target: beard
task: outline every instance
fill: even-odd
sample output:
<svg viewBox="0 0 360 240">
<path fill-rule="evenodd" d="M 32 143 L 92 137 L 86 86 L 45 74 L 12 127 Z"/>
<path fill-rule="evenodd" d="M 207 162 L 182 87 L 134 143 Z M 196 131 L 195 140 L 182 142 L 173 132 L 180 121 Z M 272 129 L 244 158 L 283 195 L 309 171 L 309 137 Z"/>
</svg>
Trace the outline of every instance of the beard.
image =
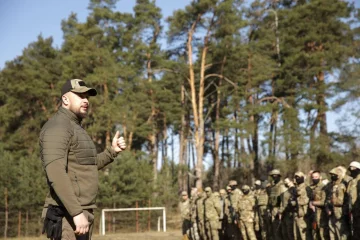
<svg viewBox="0 0 360 240">
<path fill-rule="evenodd" d="M 88 105 L 86 109 L 85 109 L 81 106 L 77 108 L 73 107 L 69 109 L 79 118 L 82 119 L 87 117 L 88 113 L 89 106 Z"/>
</svg>

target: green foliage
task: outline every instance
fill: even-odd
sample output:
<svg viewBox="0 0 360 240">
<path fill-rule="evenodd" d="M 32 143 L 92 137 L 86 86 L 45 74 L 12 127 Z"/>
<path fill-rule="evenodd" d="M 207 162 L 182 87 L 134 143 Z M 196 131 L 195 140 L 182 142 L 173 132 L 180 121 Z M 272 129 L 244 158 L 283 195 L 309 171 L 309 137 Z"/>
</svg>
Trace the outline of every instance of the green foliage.
<svg viewBox="0 0 360 240">
<path fill-rule="evenodd" d="M 219 158 L 220 188 L 232 177 L 240 182 L 250 184 L 254 177 L 267 177 L 267 170 L 278 166 L 289 177 L 298 169 L 306 171 L 314 168 L 327 171 L 336 165 L 359 159 L 359 125 L 345 126 L 350 115 L 357 120 L 360 115 L 357 103 L 359 99 L 359 9 L 345 1 L 329 0 L 325 5 L 322 0 L 300 1 L 280 1 L 256 0 L 248 4 L 238 0 L 205 0 L 193 1 L 187 6 L 174 12 L 167 20 L 166 37 L 170 46 L 163 44 L 164 30 L 161 7 L 150 0 L 137 0 L 132 14 L 120 12 L 116 0 L 91 0 L 89 4 L 90 13 L 85 23 L 78 22 L 75 12 L 62 22 L 64 41 L 60 49 L 54 48 L 52 38 L 39 37 L 25 48 L 21 55 L 7 62 L 0 74 L 0 185 L 1 194 L 0 205 L 4 204 L 3 189 L 8 188 L 9 207 L 11 211 L 40 210 L 47 188 L 39 157 L 38 138 L 41 127 L 59 107 L 60 89 L 65 80 L 75 78 L 85 79 L 88 85 L 95 87 L 99 94 L 90 100 L 91 106 L 90 113 L 83 123 L 100 151 L 109 145 L 115 130 L 121 130 L 130 148 L 123 153 L 105 170 L 100 172 L 99 207 L 133 207 L 137 201 L 143 205 L 150 200 L 153 206 L 157 205 L 175 209 L 178 199 L 177 193 L 184 188 L 180 172 L 194 171 L 189 155 L 185 164 L 190 170 L 177 164 L 179 145 L 176 140 L 170 144 L 169 139 L 177 138 L 180 130 L 184 130 L 190 148 L 193 140 L 194 118 L 190 102 L 191 98 L 187 45 L 189 30 L 193 30 L 193 65 L 197 92 L 200 87 L 202 52 L 206 48 L 204 94 L 204 125 L 206 165 L 204 183 L 208 186 L 216 182 L 214 159 Z M 340 112 L 348 109 L 349 105 L 353 107 L 339 122 L 340 132 L 329 132 L 326 115 L 332 109 Z M 215 133 L 220 133 L 217 153 L 215 149 Z M 181 102 L 181 86 L 185 87 L 185 100 Z M 171 146 L 174 158 L 165 153 Z M 12 215 L 12 226 L 16 225 L 16 216 Z M 160 146 L 169 146 L 159 153 Z M 39 219 L 32 219 L 32 224 L 36 225 Z"/>
</svg>

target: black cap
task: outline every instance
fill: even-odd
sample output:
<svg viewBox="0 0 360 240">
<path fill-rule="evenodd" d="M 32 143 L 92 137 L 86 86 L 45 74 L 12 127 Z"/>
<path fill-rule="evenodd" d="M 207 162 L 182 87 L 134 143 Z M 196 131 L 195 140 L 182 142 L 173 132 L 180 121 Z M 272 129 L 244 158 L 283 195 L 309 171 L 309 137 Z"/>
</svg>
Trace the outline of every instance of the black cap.
<svg viewBox="0 0 360 240">
<path fill-rule="evenodd" d="M 72 80 L 65 81 L 67 82 L 62 86 L 61 92 L 61 96 L 62 96 L 66 93 L 72 91 L 70 92 L 79 93 L 83 93 L 88 92 L 90 96 L 95 96 L 97 95 L 97 91 L 93 88 L 88 88 L 83 80 L 79 79 L 72 79 Z"/>
</svg>

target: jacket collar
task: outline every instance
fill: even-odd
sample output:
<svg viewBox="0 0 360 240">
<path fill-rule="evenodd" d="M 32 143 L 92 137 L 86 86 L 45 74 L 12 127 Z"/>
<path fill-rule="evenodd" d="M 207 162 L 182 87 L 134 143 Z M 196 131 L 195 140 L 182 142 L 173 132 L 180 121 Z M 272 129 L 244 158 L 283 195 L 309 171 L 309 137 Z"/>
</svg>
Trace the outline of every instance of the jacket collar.
<svg viewBox="0 0 360 240">
<path fill-rule="evenodd" d="M 72 121 L 80 125 L 82 120 L 82 119 L 77 116 L 76 114 L 69 110 L 63 107 L 60 107 L 59 109 L 59 113 L 64 115 Z"/>
</svg>

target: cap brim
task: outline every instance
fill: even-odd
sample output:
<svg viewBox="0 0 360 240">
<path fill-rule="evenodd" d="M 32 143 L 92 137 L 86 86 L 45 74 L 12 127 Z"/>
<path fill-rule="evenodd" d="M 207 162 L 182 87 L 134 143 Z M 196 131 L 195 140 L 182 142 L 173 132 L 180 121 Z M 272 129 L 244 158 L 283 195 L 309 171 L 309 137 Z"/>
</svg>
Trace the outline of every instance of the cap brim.
<svg viewBox="0 0 360 240">
<path fill-rule="evenodd" d="M 82 86 L 83 87 L 81 87 L 71 90 L 71 92 L 78 93 L 83 93 L 88 92 L 90 96 L 95 96 L 97 95 L 97 91 L 95 89 Z"/>
</svg>

